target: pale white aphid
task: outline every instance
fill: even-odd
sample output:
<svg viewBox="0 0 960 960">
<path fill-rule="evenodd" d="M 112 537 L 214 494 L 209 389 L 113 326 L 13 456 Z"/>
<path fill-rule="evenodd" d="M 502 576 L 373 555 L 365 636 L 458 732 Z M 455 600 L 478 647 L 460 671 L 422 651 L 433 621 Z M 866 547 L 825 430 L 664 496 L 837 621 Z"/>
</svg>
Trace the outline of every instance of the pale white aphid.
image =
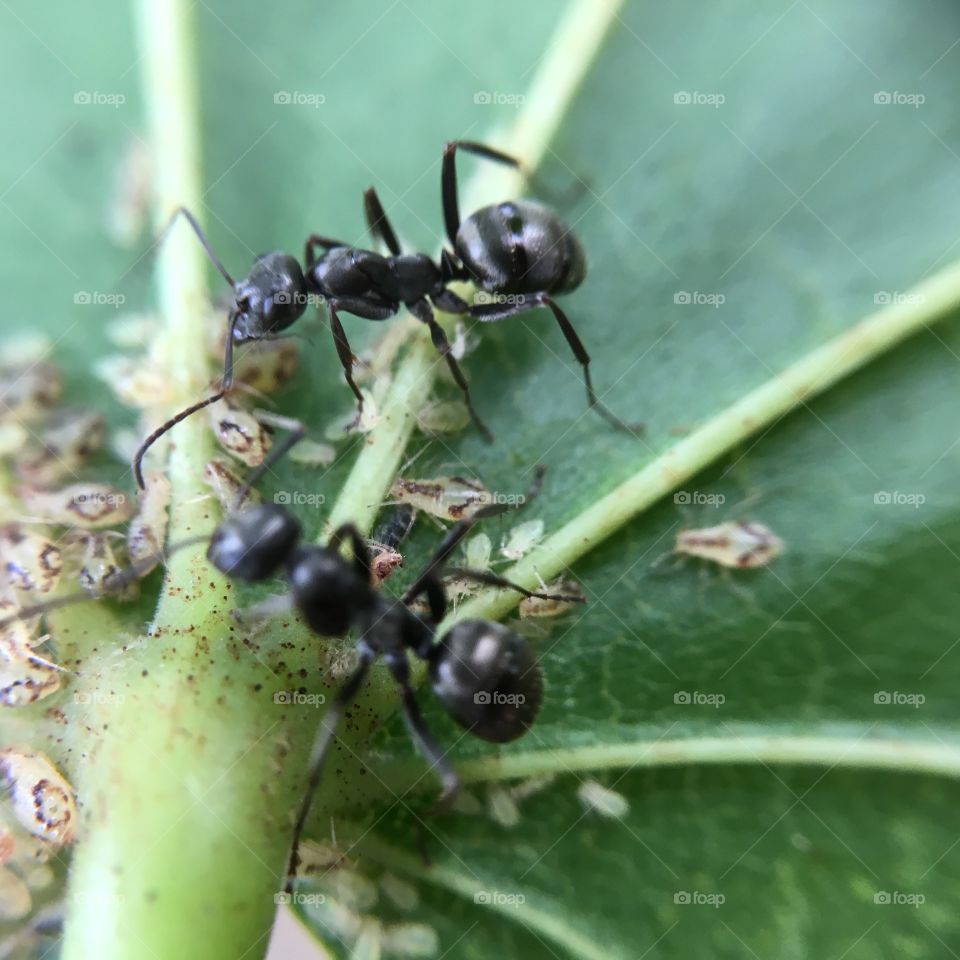
<svg viewBox="0 0 960 960">
<path fill-rule="evenodd" d="M 165 376 L 161 367 L 145 358 L 116 354 L 101 357 L 94 365 L 94 374 L 112 389 L 119 402 L 126 406 L 141 409 L 168 402 L 170 398 L 170 378 Z"/>
<path fill-rule="evenodd" d="M 577 606 L 575 602 L 563 600 L 552 600 L 535 597 L 521 599 L 518 608 L 520 619 L 558 617 Z M 541 588 L 543 592 L 555 593 L 567 596 L 584 596 L 583 590 L 577 582 L 560 578 L 548 584 L 542 584 Z"/>
<path fill-rule="evenodd" d="M 123 313 L 105 325 L 105 332 L 108 339 L 116 346 L 122 348 L 144 348 L 150 343 L 160 327 L 160 319 L 156 314 L 141 312 Z"/>
<path fill-rule="evenodd" d="M 7 748 L 0 751 L 0 776 L 6 784 L 12 803 L 13 813 L 19 823 L 32 835 L 53 845 L 61 845 L 74 841 L 77 822 L 77 810 L 74 790 L 44 754 Z"/>
<path fill-rule="evenodd" d="M 113 242 L 122 247 L 132 247 L 143 232 L 147 223 L 151 188 L 151 155 L 147 144 L 140 138 L 132 136 L 122 152 L 115 177 L 114 184 L 106 211 L 105 222 L 107 232 Z"/>
<path fill-rule="evenodd" d="M 385 954 L 408 958 L 427 958 L 436 956 L 440 949 L 439 936 L 434 927 L 420 923 L 402 923 L 384 926 L 380 932 L 380 945 Z"/>
<path fill-rule="evenodd" d="M 0 563 L 9 583 L 18 590 L 47 593 L 57 586 L 62 569 L 62 553 L 55 543 L 42 534 L 17 524 L 8 524 L 0 529 Z"/>
<path fill-rule="evenodd" d="M 2 422 L 0 426 L 0 456 L 9 456 L 24 448 L 28 441 L 29 434 L 26 428 L 19 422 Z"/>
<path fill-rule="evenodd" d="M 629 812 L 629 802 L 623 795 L 606 787 L 594 780 L 588 780 L 581 783 L 577 790 L 577 795 L 586 810 L 593 812 L 610 819 L 623 819 Z"/>
<path fill-rule="evenodd" d="M 485 533 L 479 533 L 469 538 L 465 546 L 465 561 L 468 568 L 480 571 L 485 571 L 489 568 L 492 551 L 492 543 L 490 537 Z"/>
<path fill-rule="evenodd" d="M 392 873 L 386 872 L 379 879 L 379 884 L 383 892 L 392 903 L 402 910 L 407 911 L 414 911 L 420 905 L 420 896 L 416 887 Z"/>
<path fill-rule="evenodd" d="M 379 420 L 378 407 L 376 400 L 373 394 L 365 388 L 360 388 L 364 399 L 363 411 L 359 423 L 356 422 L 356 407 L 351 407 L 349 411 L 335 418 L 325 431 L 326 439 L 336 442 L 359 433 L 367 433 L 371 431 Z"/>
<path fill-rule="evenodd" d="M 225 398 L 207 407 L 207 415 L 211 426 L 218 441 L 223 449 L 248 466 L 256 466 L 262 462 L 271 445 L 270 435 L 262 423 L 251 413 L 231 406 Z"/>
<path fill-rule="evenodd" d="M 332 445 L 309 440 L 302 440 L 288 453 L 288 459 L 297 463 L 318 466 L 326 466 L 333 462 L 336 456 L 336 450 Z"/>
<path fill-rule="evenodd" d="M 95 411 L 73 408 L 65 408 L 57 411 L 47 420 L 37 438 L 29 443 L 23 453 L 17 458 L 16 465 L 18 474 L 27 481 L 43 486 L 54 485 L 69 476 L 74 476 L 90 455 L 102 447 L 105 435 L 105 424 L 102 415 Z"/>
<path fill-rule="evenodd" d="M 232 470 L 228 462 L 221 458 L 214 458 L 205 465 L 203 472 L 204 483 L 209 486 L 224 512 L 228 514 L 239 506 L 237 499 L 244 486 L 244 480 Z M 261 499 L 257 491 L 249 489 L 240 503 L 250 505 L 259 503 Z"/>
<path fill-rule="evenodd" d="M 510 792 L 499 786 L 494 785 L 489 788 L 487 798 L 488 812 L 492 820 L 501 826 L 508 828 L 515 827 L 520 821 L 520 812 Z"/>
<path fill-rule="evenodd" d="M 32 907 L 32 896 L 26 883 L 11 870 L 4 866 L 0 866 L 0 922 L 8 922 L 22 919 L 28 915 Z"/>
<path fill-rule="evenodd" d="M 7 367 L 36 364 L 45 360 L 51 353 L 55 345 L 53 340 L 48 334 L 32 330 L 23 330 L 14 337 L 4 340 L 0 348 L 0 367 Z"/>
<path fill-rule="evenodd" d="M 159 564 L 166 530 L 171 493 L 170 482 L 163 473 L 152 471 L 145 475 L 145 489 L 139 492 L 136 511 L 128 526 L 126 538 L 128 556 L 131 563 L 137 565 L 137 575 L 143 577 Z"/>
<path fill-rule="evenodd" d="M 493 502 L 493 494 L 479 481 L 458 476 L 441 476 L 429 479 L 396 478 L 390 490 L 390 497 L 397 502 L 408 504 L 431 515 L 444 519 L 459 520 L 471 517 L 479 510 Z"/>
<path fill-rule="evenodd" d="M 417 415 L 417 425 L 420 430 L 429 434 L 447 434 L 460 432 L 466 428 L 469 423 L 469 412 L 463 402 L 451 401 L 432 401 L 422 408 Z"/>
<path fill-rule="evenodd" d="M 700 558 L 730 568 L 744 569 L 765 566 L 784 551 L 784 543 L 769 528 L 760 523 L 744 521 L 730 521 L 711 527 L 679 531 L 676 538 L 675 552 Z"/>
<path fill-rule="evenodd" d="M 77 527 L 84 529 L 97 529 L 122 523 L 129 519 L 132 512 L 132 502 L 122 491 L 110 485 L 97 483 L 75 483 L 57 490 L 45 490 L 30 486 L 22 486 L 18 492 L 26 513 L 47 522 Z"/>
<path fill-rule="evenodd" d="M 506 539 L 501 545 L 500 553 L 506 558 L 515 561 L 520 559 L 542 540 L 545 526 L 543 519 L 536 519 L 521 523 L 511 529 Z"/>
<path fill-rule="evenodd" d="M 519 802 L 537 794 L 551 785 L 557 778 L 557 773 L 545 773 L 524 780 L 514 785 L 510 789 L 510 793 L 514 800 Z"/>
</svg>

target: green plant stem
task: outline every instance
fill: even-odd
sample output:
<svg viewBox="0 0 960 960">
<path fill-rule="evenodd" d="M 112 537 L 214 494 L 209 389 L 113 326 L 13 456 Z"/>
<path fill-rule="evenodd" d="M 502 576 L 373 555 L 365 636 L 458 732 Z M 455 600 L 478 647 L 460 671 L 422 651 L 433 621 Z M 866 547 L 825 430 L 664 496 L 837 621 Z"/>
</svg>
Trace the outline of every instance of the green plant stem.
<svg viewBox="0 0 960 960">
<path fill-rule="evenodd" d="M 285 812 L 293 794 L 276 786 L 278 761 L 285 745 L 278 720 L 252 702 L 251 690 L 263 673 L 259 663 L 229 641 L 229 591 L 195 547 L 172 556 L 154 624 L 146 641 L 119 657 L 116 649 L 87 657 L 71 687 L 73 703 L 67 706 L 75 757 L 86 758 L 71 773 L 85 814 L 68 884 L 64 960 L 129 960 L 201 956 L 215 960 L 256 955 L 270 928 L 274 909 L 273 896 L 287 839 Z M 138 14 L 149 132 L 153 146 L 158 223 L 180 203 L 200 211 L 199 130 L 191 6 L 186 0 L 140 0 Z M 159 248 L 159 300 L 166 327 L 161 345 L 174 405 L 178 408 L 202 392 L 209 378 L 203 318 L 208 310 L 202 252 L 191 233 L 180 223 Z M 166 471 L 173 488 L 171 527 L 177 539 L 208 532 L 216 520 L 211 499 L 200 500 L 203 467 L 212 448 L 206 419 L 200 415 L 177 426 Z"/>
</svg>

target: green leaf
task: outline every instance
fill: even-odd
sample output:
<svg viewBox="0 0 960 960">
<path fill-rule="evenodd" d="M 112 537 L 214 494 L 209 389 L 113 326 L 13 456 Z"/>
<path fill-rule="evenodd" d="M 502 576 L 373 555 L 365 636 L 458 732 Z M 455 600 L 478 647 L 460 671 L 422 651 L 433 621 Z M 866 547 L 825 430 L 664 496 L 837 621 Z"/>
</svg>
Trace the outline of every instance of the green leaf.
<svg viewBox="0 0 960 960">
<path fill-rule="evenodd" d="M 543 517 L 549 538 L 510 574 L 528 585 L 571 567 L 591 601 L 538 640 L 548 692 L 539 724 L 520 742 L 498 750 L 463 737 L 423 693 L 429 721 L 458 762 L 477 810 L 424 821 L 432 868 L 423 866 L 416 824 L 436 786 L 395 719 L 375 733 L 396 699 L 379 672 L 352 713 L 313 822 L 317 840 L 335 834 L 348 863 L 300 886 L 326 900 L 297 908 L 304 922 L 338 954 L 414 935 L 452 956 L 810 956 L 941 955 L 958 943 L 952 801 L 958 753 L 953 585 L 959 548 L 955 397 L 960 281 L 955 264 L 956 16 L 950 5 L 770 0 L 714 6 L 577 3 L 566 21 L 545 5 L 355 4 L 332 12 L 299 2 L 264 18 L 262 5 L 198 6 L 191 15 L 157 0 L 139 10 L 143 107 L 135 83 L 132 22 L 120 3 L 94 24 L 87 11 L 10 10 L 5 58 L 30 94 L 8 105 L 15 136 L 0 163 L 6 191 L 0 223 L 15 283 L 7 299 L 10 332 L 27 318 L 56 335 L 72 402 L 110 407 L 110 396 L 90 379 L 108 313 L 72 305 L 76 290 L 124 291 L 129 305 L 146 305 L 149 264 L 110 247 L 100 224 L 126 129 L 148 122 L 157 144 L 160 215 L 180 201 L 200 209 L 218 253 L 235 275 L 263 248 L 297 249 L 311 230 L 363 243 L 360 192 L 375 182 L 406 244 L 433 251 L 440 235 L 438 151 L 453 136 L 489 138 L 541 163 L 537 178 L 560 190 L 579 176 L 587 190 L 558 204 L 589 252 L 589 278 L 563 305 L 589 348 L 599 393 L 621 415 L 649 423 L 644 440 L 632 442 L 586 411 L 579 370 L 546 312 L 486 328 L 466 363 L 476 404 L 499 438 L 490 448 L 471 432 L 426 444 L 410 427 L 437 363 L 421 337 L 402 356 L 379 428 L 324 472 L 285 462 L 263 489 L 324 494 L 325 509 L 304 508 L 307 530 L 319 539 L 331 517 L 369 525 L 400 461 L 417 452 L 416 475 L 440 475 L 452 463 L 505 494 L 525 490 L 534 463 L 549 465 L 545 491 L 524 517 Z M 139 631 L 145 607 L 73 610 L 57 619 L 83 660 L 74 690 L 123 689 L 124 703 L 81 712 L 66 693 L 67 736 L 33 712 L 1 719 L 3 742 L 35 740 L 65 765 L 86 810 L 72 881 L 65 956 L 187 956 L 202 941 L 208 957 L 261 953 L 316 711 L 277 709 L 275 690 L 331 691 L 341 642 L 322 643 L 286 625 L 243 643 L 225 614 L 234 601 L 197 553 L 172 563 L 151 638 L 118 656 L 120 630 Z M 188 403 L 211 375 L 198 348 L 202 259 L 184 230 L 165 243 L 158 277 L 175 388 Z M 770 526 L 787 548 L 767 569 L 724 573 L 693 560 L 659 562 L 680 526 L 707 526 L 744 515 Z M 350 401 L 323 325 L 304 320 L 303 370 L 276 402 L 320 433 Z M 191 501 L 209 442 L 200 418 L 179 428 L 171 471 L 179 496 L 171 539 L 210 528 L 217 517 Z M 488 812 L 504 791 L 541 774 L 555 779 L 523 801 L 513 828 Z M 598 782 L 627 801 L 622 820 L 583 808 L 583 783 Z M 516 185 L 480 169 L 468 189 L 472 207 L 516 192 Z M 474 599 L 457 614 L 508 615 L 516 598 L 500 594 Z M 408 577 L 437 539 L 424 523 L 406 552 Z M 75 91 L 124 92 L 118 109 L 74 104 Z M 348 333 L 357 350 L 383 329 L 349 318 Z M 521 107 L 475 103 L 482 90 L 529 98 Z M 318 107 L 275 104 L 281 90 L 312 95 Z M 398 882 L 414 889 L 416 905 L 393 903 Z M 111 407 L 111 426 L 130 423 L 129 412 Z M 511 522 L 487 528 L 496 544 Z"/>
</svg>

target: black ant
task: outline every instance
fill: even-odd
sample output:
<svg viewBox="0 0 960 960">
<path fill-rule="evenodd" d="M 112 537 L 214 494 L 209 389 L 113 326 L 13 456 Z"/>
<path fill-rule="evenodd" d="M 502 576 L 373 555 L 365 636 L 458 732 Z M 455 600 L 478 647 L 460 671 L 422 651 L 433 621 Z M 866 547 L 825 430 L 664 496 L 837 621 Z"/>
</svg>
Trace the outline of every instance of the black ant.
<svg viewBox="0 0 960 960">
<path fill-rule="evenodd" d="M 530 491 L 519 504 L 490 504 L 451 527 L 418 577 L 398 601 L 371 587 L 370 557 L 365 540 L 351 522 L 337 527 L 324 547 L 304 541 L 302 527 L 294 515 L 282 505 L 266 502 L 236 512 L 218 525 L 209 540 L 207 559 L 230 579 L 256 583 L 282 574 L 289 585 L 289 602 L 315 634 L 338 638 L 355 631 L 358 663 L 327 709 L 309 756 L 306 791 L 296 817 L 284 888 L 291 890 L 299 860 L 299 843 L 336 729 L 376 658 L 383 657 L 400 690 L 402 713 L 413 742 L 439 775 L 444 789 L 431 812 L 447 811 L 459 793 L 460 781 L 424 721 L 411 686 L 408 653 L 426 662 L 432 691 L 451 718 L 473 735 L 494 743 L 506 743 L 523 735 L 536 719 L 542 701 L 542 674 L 535 655 L 526 641 L 497 622 L 476 619 L 459 621 L 437 639 L 437 627 L 447 612 L 448 602 L 442 579 L 445 562 L 476 521 L 520 507 L 538 495 L 545 469 L 538 465 Z M 487 585 L 514 590 L 526 597 L 583 602 L 583 598 L 533 592 L 494 573 L 455 568 L 449 572 Z M 14 616 L 0 621 L 0 628 L 15 619 L 35 616 L 66 604 L 94 598 L 80 593 L 21 610 Z M 415 614 L 408 605 L 425 594 L 429 615 Z M 239 504 L 267 464 L 252 473 L 235 501 Z M 274 612 L 275 602 L 264 602 L 261 613 Z M 350 545 L 350 561 L 339 551 L 344 542 Z M 195 538 L 173 546 L 171 551 L 199 541 Z M 138 572 L 133 568 L 127 574 L 132 580 Z"/>
<path fill-rule="evenodd" d="M 441 177 L 443 216 L 452 251 L 444 250 L 438 263 L 425 254 L 404 254 L 373 186 L 364 193 L 365 216 L 371 233 L 388 248 L 389 257 L 313 233 L 305 243 L 304 268 L 290 255 L 277 251 L 259 256 L 245 279 L 237 283 L 221 264 L 192 214 L 182 206 L 174 214 L 167 229 L 180 214 L 187 220 L 214 266 L 234 290 L 235 302 L 229 314 L 221 388 L 214 395 L 184 409 L 148 436 L 137 451 L 133 463 L 135 479 L 142 488 L 142 459 L 150 445 L 184 418 L 224 397 L 233 384 L 233 344 L 276 337 L 302 316 L 311 295 L 322 297 L 327 304 L 332 334 L 345 379 L 357 399 L 356 424 L 362 414 L 364 399 L 352 376 L 354 357 L 337 311 L 376 321 L 395 316 L 402 305 L 429 328 L 433 344 L 446 361 L 476 426 L 489 442 L 494 437 L 473 408 L 468 385 L 441 326 L 435 319 L 433 308 L 487 322 L 503 320 L 538 307 L 549 307 L 583 371 L 589 405 L 616 427 L 632 432 L 642 427 L 627 424 L 600 403 L 593 387 L 589 369 L 590 357 L 575 330 L 552 296 L 576 290 L 586 275 L 586 260 L 578 239 L 550 207 L 523 199 L 483 207 L 461 223 L 457 193 L 455 154 L 458 149 L 522 170 L 520 160 L 478 142 L 450 140 L 444 148 Z M 454 280 L 469 280 L 493 297 L 493 302 L 470 305 L 447 287 Z"/>
</svg>

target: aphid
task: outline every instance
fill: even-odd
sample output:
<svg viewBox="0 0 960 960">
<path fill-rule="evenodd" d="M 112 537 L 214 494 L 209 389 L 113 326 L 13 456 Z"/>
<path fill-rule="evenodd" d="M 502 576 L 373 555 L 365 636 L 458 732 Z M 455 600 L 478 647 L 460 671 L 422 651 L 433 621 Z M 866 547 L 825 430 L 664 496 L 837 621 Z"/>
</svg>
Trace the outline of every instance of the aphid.
<svg viewBox="0 0 960 960">
<path fill-rule="evenodd" d="M 510 793 L 498 785 L 493 785 L 488 791 L 487 801 L 490 816 L 498 825 L 508 828 L 516 826 L 520 821 L 520 812 Z"/>
<path fill-rule="evenodd" d="M 150 408 L 168 397 L 170 390 L 170 382 L 160 366 L 134 357 L 118 354 L 101 357 L 94 365 L 94 375 L 109 386 L 120 403 L 126 406 L 141 410 Z"/>
<path fill-rule="evenodd" d="M 235 382 L 243 383 L 253 390 L 263 393 L 272 393 L 292 377 L 298 367 L 299 355 L 297 344 L 292 339 L 280 339 L 254 342 L 244 354 L 235 361 L 234 374 Z"/>
<path fill-rule="evenodd" d="M 49 661 L 33 653 L 31 647 L 38 646 L 50 638 L 43 636 L 32 642 L 27 626 L 18 620 L 0 627 L 0 705 L 14 708 L 28 705 L 55 693 L 60 687 L 61 669 Z"/>
<path fill-rule="evenodd" d="M 544 531 L 544 522 L 541 518 L 516 525 L 510 532 L 507 539 L 501 546 L 501 554 L 506 558 L 513 561 L 519 560 L 543 539 Z"/>
<path fill-rule="evenodd" d="M 209 407 L 208 416 L 216 437 L 223 449 L 248 466 L 256 466 L 263 461 L 271 445 L 269 434 L 262 422 L 253 415 L 230 405 L 226 400 L 222 399 Z"/>
<path fill-rule="evenodd" d="M 492 543 L 489 536 L 485 533 L 479 533 L 470 538 L 465 544 L 465 557 L 467 567 L 477 570 L 485 570 L 489 568 L 492 551 Z"/>
<path fill-rule="evenodd" d="M 676 538 L 675 552 L 701 558 L 718 564 L 724 567 L 742 569 L 765 566 L 784 551 L 784 543 L 769 528 L 760 523 L 744 521 L 730 521 L 711 527 L 679 531 Z"/>
<path fill-rule="evenodd" d="M 400 506 L 394 510 L 388 520 L 379 527 L 373 538 L 367 541 L 371 554 L 371 564 L 372 582 L 374 586 L 381 584 L 398 569 L 403 566 L 403 557 L 398 549 L 409 534 L 415 520 L 415 511 L 408 506 Z"/>
<path fill-rule="evenodd" d="M 388 495 L 394 500 L 443 519 L 456 520 L 467 519 L 494 502 L 493 494 L 478 481 L 458 476 L 441 476 L 431 479 L 413 479 L 397 477 L 392 485 Z"/>
<path fill-rule="evenodd" d="M 520 619 L 558 617 L 572 609 L 575 604 L 569 601 L 544 600 L 536 598 L 525 598 L 520 602 L 518 610 Z M 581 603 L 585 599 L 582 588 L 574 581 L 561 578 L 552 582 L 549 586 L 544 586 L 544 591 L 552 593 L 560 593 L 573 597 L 579 597 Z"/>
<path fill-rule="evenodd" d="M 123 313 L 105 325 L 105 332 L 108 338 L 115 346 L 126 349 L 141 348 L 147 347 L 156 334 L 160 326 L 160 320 L 156 314 L 139 312 Z"/>
<path fill-rule="evenodd" d="M 231 469 L 229 464 L 226 460 L 219 458 L 214 458 L 205 465 L 203 472 L 203 480 L 210 488 L 226 513 L 245 504 L 260 503 L 260 495 L 254 490 L 247 488 L 245 482 Z"/>
<path fill-rule="evenodd" d="M 57 545 L 42 534 L 27 529 L 20 525 L 11 523 L 0 528 L 0 558 L 9 583 L 18 590 L 48 593 L 58 585 L 62 567 L 62 555 Z"/>
<path fill-rule="evenodd" d="M 594 812 L 604 817 L 612 819 L 623 819 L 629 812 L 629 802 L 623 795 L 606 787 L 594 780 L 586 780 L 581 783 L 577 790 L 577 795 L 586 810 Z"/>
<path fill-rule="evenodd" d="M 55 485 L 67 476 L 74 476 L 90 455 L 102 447 L 105 435 L 105 424 L 102 415 L 95 411 L 72 408 L 57 411 L 52 415 L 42 429 L 36 442 L 31 443 L 17 461 L 17 471 L 20 476 L 31 483 L 43 486 Z"/>
<path fill-rule="evenodd" d="M 145 488 L 139 494 L 136 510 L 128 526 L 126 537 L 127 552 L 130 562 L 137 565 L 141 576 L 145 576 L 159 563 L 166 531 L 168 512 L 171 496 L 171 486 L 166 476 L 158 472 L 147 474 Z"/>
<path fill-rule="evenodd" d="M 78 577 L 81 587 L 94 598 L 101 598 L 108 595 L 115 595 L 130 586 L 124 569 L 115 557 L 109 541 L 122 535 L 109 531 L 104 532 L 78 531 L 69 533 L 68 538 L 80 544 L 82 548 L 82 556 Z"/>
<path fill-rule="evenodd" d="M 22 449 L 27 444 L 29 437 L 28 431 L 22 424 L 15 422 L 0 423 L 0 457 L 8 456 Z"/>
<path fill-rule="evenodd" d="M 583 372 L 589 405 L 616 427 L 633 433 L 635 429 L 608 410 L 597 398 L 591 381 L 589 356 L 568 318 L 552 297 L 575 290 L 585 277 L 586 263 L 582 248 L 568 226 L 549 207 L 530 201 L 514 201 L 483 207 L 461 223 L 457 193 L 455 155 L 459 149 L 519 169 L 518 159 L 473 141 L 450 141 L 443 151 L 441 189 L 444 223 L 452 250 L 443 250 L 438 263 L 425 254 L 404 254 L 378 197 L 372 186 L 364 194 L 364 209 L 369 229 L 388 251 L 386 256 L 314 233 L 306 240 L 303 268 L 294 257 L 278 251 L 257 256 L 247 277 L 237 283 L 221 264 L 193 215 L 181 206 L 170 220 L 181 216 L 188 222 L 214 266 L 234 291 L 234 304 L 228 315 L 222 386 L 215 394 L 183 410 L 147 437 L 134 459 L 134 473 L 140 483 L 140 461 L 153 441 L 187 416 L 225 396 L 234 381 L 233 345 L 276 337 L 301 318 L 311 297 L 323 299 L 343 375 L 357 402 L 356 423 L 361 421 L 365 398 L 353 377 L 354 355 L 339 317 L 340 311 L 377 322 L 395 316 L 402 305 L 429 329 L 433 344 L 444 359 L 476 427 L 489 442 L 494 438 L 474 409 L 467 381 L 433 309 L 468 316 L 484 322 L 500 321 L 539 307 L 549 307 Z M 483 293 L 472 306 L 448 288 L 452 281 L 471 280 Z"/>
<path fill-rule="evenodd" d="M 406 911 L 416 910 L 420 903 L 420 896 L 416 887 L 392 873 L 386 872 L 379 879 L 379 883 L 382 890 L 391 902 L 400 909 Z"/>
<path fill-rule="evenodd" d="M 10 748 L 0 750 L 0 775 L 9 790 L 14 815 L 20 824 L 32 835 L 55 846 L 66 844 L 74 840 L 77 821 L 77 812 L 74 790 L 44 754 L 37 752 L 23 752 Z"/>
<path fill-rule="evenodd" d="M 20 920 L 28 915 L 32 907 L 32 897 L 29 889 L 24 881 L 8 868 L 0 866 L 0 921 L 5 922 Z"/>
<path fill-rule="evenodd" d="M 514 785 L 510 789 L 510 793 L 514 800 L 518 803 L 542 791 L 554 783 L 557 778 L 557 773 L 548 773 L 534 776 L 529 778 Z"/>
<path fill-rule="evenodd" d="M 106 213 L 106 226 L 108 234 L 113 242 L 122 247 L 132 247 L 145 228 L 147 222 L 150 196 L 151 168 L 151 156 L 147 143 L 133 135 L 125 147 L 118 166 L 114 189 Z"/>
<path fill-rule="evenodd" d="M 308 440 L 304 440 L 290 452 L 289 459 L 294 462 L 315 466 L 327 466 L 336 459 L 336 449 L 330 445 Z"/>
<path fill-rule="evenodd" d="M 404 923 L 383 926 L 380 935 L 380 945 L 384 953 L 406 958 L 427 958 L 436 956 L 440 950 L 439 936 L 434 928 L 422 923 Z"/>
<path fill-rule="evenodd" d="M 98 529 L 125 522 L 132 514 L 132 505 L 128 497 L 121 491 L 113 486 L 97 483 L 74 483 L 58 490 L 45 490 L 30 486 L 22 486 L 18 492 L 24 507 L 31 515 L 48 522 L 87 529 Z"/>
<path fill-rule="evenodd" d="M 364 387 L 361 391 L 365 401 L 362 412 L 358 414 L 353 410 L 335 417 L 325 431 L 326 439 L 336 442 L 358 433 L 367 433 L 373 430 L 379 420 L 378 406 L 374 395 Z"/>
<path fill-rule="evenodd" d="M 0 368 L 0 421 L 30 423 L 45 415 L 58 401 L 62 392 L 62 382 L 59 370 L 51 363 L 39 361 L 5 365 Z"/>
<path fill-rule="evenodd" d="M 44 361 L 53 351 L 55 344 L 52 338 L 48 334 L 33 330 L 22 328 L 15 337 L 3 341 L 0 345 L 0 369 L 8 367 L 37 364 Z"/>
<path fill-rule="evenodd" d="M 417 425 L 420 430 L 429 434 L 441 434 L 456 433 L 465 429 L 469 422 L 469 415 L 463 405 L 449 401 L 432 401 L 420 410 L 417 416 Z"/>
</svg>

